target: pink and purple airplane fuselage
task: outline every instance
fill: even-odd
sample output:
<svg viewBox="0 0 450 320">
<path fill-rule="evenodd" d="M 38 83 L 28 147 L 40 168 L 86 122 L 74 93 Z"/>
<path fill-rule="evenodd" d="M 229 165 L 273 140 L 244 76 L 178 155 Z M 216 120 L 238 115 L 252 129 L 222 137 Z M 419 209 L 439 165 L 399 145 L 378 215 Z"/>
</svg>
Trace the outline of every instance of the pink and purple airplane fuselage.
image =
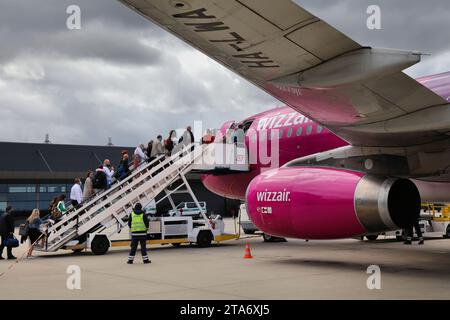
<svg viewBox="0 0 450 320">
<path fill-rule="evenodd" d="M 331 132 L 288 107 L 280 107 L 250 117 L 241 122 L 246 129 L 245 143 L 248 148 L 251 143 L 267 143 L 269 152 L 272 131 L 277 132 L 279 146 L 279 168 L 270 170 L 258 159 L 257 163 L 251 163 L 249 172 L 223 175 L 204 174 L 201 180 L 210 191 L 228 198 L 246 200 L 249 215 L 256 226 L 266 233 L 277 236 L 311 239 L 326 239 L 343 238 L 390 229 L 394 229 L 412 223 L 400 213 L 408 208 L 396 206 L 403 194 L 407 194 L 416 207 L 420 197 L 411 197 L 416 191 L 404 181 L 400 180 L 395 182 L 388 179 L 379 182 L 367 177 L 365 172 L 343 170 L 338 168 L 301 166 L 297 167 L 281 167 L 287 163 L 299 158 L 346 146 L 349 144 Z M 422 84 L 450 101 L 450 73 L 424 77 L 417 79 Z M 382 196 L 387 184 L 390 188 L 384 202 L 378 202 L 379 213 L 373 214 L 363 202 L 371 200 L 367 196 L 368 192 L 377 192 Z M 235 123 L 231 121 L 225 123 L 220 130 L 219 138 Z M 386 208 L 383 213 L 380 203 L 385 203 Z M 359 195 L 363 200 L 358 203 Z"/>
</svg>

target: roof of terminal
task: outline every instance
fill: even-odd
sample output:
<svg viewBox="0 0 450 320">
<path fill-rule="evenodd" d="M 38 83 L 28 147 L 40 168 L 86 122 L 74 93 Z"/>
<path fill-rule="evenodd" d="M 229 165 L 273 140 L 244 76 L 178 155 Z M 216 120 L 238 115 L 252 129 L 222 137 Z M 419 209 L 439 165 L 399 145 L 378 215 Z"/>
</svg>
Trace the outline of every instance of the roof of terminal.
<svg viewBox="0 0 450 320">
<path fill-rule="evenodd" d="M 47 179 L 53 179 L 57 178 L 62 179 L 72 178 L 75 176 L 84 176 L 87 170 L 92 170 L 98 167 L 102 163 L 104 159 L 110 159 L 113 166 L 117 167 L 121 157 L 121 151 L 125 149 L 129 151 L 130 159 L 135 149 L 130 147 L 110 146 L 98 146 L 76 145 L 25 143 L 0 142 L 0 178 L 5 179 L 31 179 L 36 178 Z"/>
</svg>

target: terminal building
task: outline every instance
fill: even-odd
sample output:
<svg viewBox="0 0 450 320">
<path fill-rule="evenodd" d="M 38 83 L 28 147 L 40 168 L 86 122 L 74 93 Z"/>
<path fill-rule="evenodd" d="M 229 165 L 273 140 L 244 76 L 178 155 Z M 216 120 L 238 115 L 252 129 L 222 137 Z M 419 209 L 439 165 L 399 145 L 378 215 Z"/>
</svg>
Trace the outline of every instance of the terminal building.
<svg viewBox="0 0 450 320">
<path fill-rule="evenodd" d="M 123 150 L 127 150 L 131 157 L 134 151 L 132 147 L 104 146 L 70 145 L 43 143 L 26 143 L 0 142 L 0 148 L 2 155 L 0 159 L 0 212 L 4 211 L 7 206 L 13 206 L 16 216 L 23 217 L 28 216 L 35 207 L 42 212 L 41 216 L 47 213 L 49 204 L 53 197 L 64 193 L 69 200 L 70 190 L 76 177 L 84 181 L 88 170 L 94 170 L 103 163 L 103 159 L 110 159 L 113 166 L 117 168 Z M 198 174 L 188 174 L 188 180 L 198 200 L 206 202 L 208 212 L 225 216 L 229 216 L 237 213 L 239 209 L 239 201 L 225 199 L 207 190 L 203 185 Z M 191 201 L 190 196 L 178 194 L 174 196 L 174 202 Z M 158 206 L 158 210 L 167 210 L 169 205 L 167 202 L 163 202 Z"/>
</svg>

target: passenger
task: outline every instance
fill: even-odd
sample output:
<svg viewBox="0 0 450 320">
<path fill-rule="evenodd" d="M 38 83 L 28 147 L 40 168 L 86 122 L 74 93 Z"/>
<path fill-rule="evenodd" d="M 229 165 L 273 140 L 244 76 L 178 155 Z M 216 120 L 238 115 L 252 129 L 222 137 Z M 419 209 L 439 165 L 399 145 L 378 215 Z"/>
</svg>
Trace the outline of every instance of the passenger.
<svg viewBox="0 0 450 320">
<path fill-rule="evenodd" d="M 148 159 L 149 163 L 150 162 L 151 154 L 151 152 L 153 144 L 154 141 L 152 140 L 148 143 L 146 151 L 146 155 Z"/>
<path fill-rule="evenodd" d="M 228 144 L 232 144 L 233 142 L 233 136 L 236 129 L 234 123 L 226 132 L 225 136 L 224 137 L 224 143 Z"/>
<path fill-rule="evenodd" d="M 233 135 L 233 142 L 236 146 L 241 147 L 244 145 L 245 141 L 245 133 L 243 129 L 243 125 L 239 124 Z"/>
<path fill-rule="evenodd" d="M 191 126 L 188 126 L 183 134 L 182 138 L 181 139 L 182 142 L 184 147 L 185 147 L 195 142 L 194 135 L 193 135 Z M 191 149 L 191 151 L 194 150 L 194 146 L 192 146 Z"/>
<path fill-rule="evenodd" d="M 78 177 L 74 180 L 74 184 L 71 189 L 70 196 L 71 203 L 74 208 L 78 208 L 78 206 L 82 203 L 83 199 L 83 192 L 81 186 L 81 181 Z"/>
<path fill-rule="evenodd" d="M 178 141 L 177 134 L 176 130 L 172 130 L 170 136 L 171 139 L 174 145 L 174 146 L 178 144 Z"/>
<path fill-rule="evenodd" d="M 54 196 L 56 197 L 53 197 L 52 201 L 50 202 L 48 210 L 49 214 L 47 217 L 47 219 L 53 218 L 52 215 L 53 212 L 56 207 L 57 203 L 58 197 Z"/>
<path fill-rule="evenodd" d="M 154 141 L 152 146 L 150 162 L 154 160 L 160 155 L 164 154 L 164 148 L 162 142 L 162 136 L 160 135 L 158 135 L 156 140 Z"/>
<path fill-rule="evenodd" d="M 211 134 L 211 130 L 209 129 L 207 129 L 205 134 L 202 138 L 201 140 L 201 144 L 211 144 L 214 140 L 214 136 Z"/>
<path fill-rule="evenodd" d="M 27 258 L 31 258 L 33 250 L 35 245 L 37 244 L 37 240 L 40 238 L 42 234 L 40 230 L 41 225 L 45 222 L 40 218 L 40 212 L 38 209 L 34 209 L 31 214 L 28 218 L 27 220 L 28 224 L 28 237 L 30 241 L 30 247 L 28 251 Z M 45 241 L 44 237 L 42 237 L 42 241 Z"/>
<path fill-rule="evenodd" d="M 109 159 L 105 159 L 103 163 L 103 170 L 106 175 L 107 184 L 106 189 L 109 189 L 112 183 L 112 179 L 114 175 L 114 168 L 111 164 Z"/>
<path fill-rule="evenodd" d="M 1 214 L 0 215 L 0 242 L 1 240 L 0 247 L 0 260 L 4 259 L 2 256 L 4 248 L 4 243 L 10 236 L 14 234 L 14 219 L 12 215 L 13 209 L 11 206 L 7 206 L 5 212 Z M 12 248 L 11 246 L 7 246 L 7 259 L 16 259 L 12 252 Z"/>
<path fill-rule="evenodd" d="M 144 265 L 151 262 L 148 257 L 147 252 L 146 244 L 147 238 L 147 231 L 149 227 L 149 221 L 147 217 L 142 209 L 142 205 L 139 203 L 137 203 L 131 214 L 129 218 L 128 223 L 132 237 L 131 244 L 131 248 L 128 259 L 127 264 L 133 264 L 134 259 L 137 249 L 138 244 L 140 243 L 141 249 L 141 253 Z"/>
<path fill-rule="evenodd" d="M 85 201 L 94 195 L 93 182 L 94 177 L 94 173 L 90 170 L 89 170 L 86 175 L 86 177 L 83 190 L 83 201 Z"/>
<path fill-rule="evenodd" d="M 173 150 L 175 145 L 176 139 L 176 132 L 175 130 L 171 130 L 168 137 L 165 141 L 165 148 L 167 156 L 171 156 Z"/>
<path fill-rule="evenodd" d="M 56 210 L 59 212 L 59 216 L 55 218 L 57 219 L 55 220 L 59 220 L 67 211 L 65 204 L 66 195 L 62 194 L 58 197 L 57 202 Z"/>
<path fill-rule="evenodd" d="M 107 177 L 103 169 L 103 166 L 100 165 L 96 170 L 93 181 L 93 186 L 95 194 L 105 191 L 107 187 Z"/>
<path fill-rule="evenodd" d="M 137 168 L 144 162 L 148 159 L 146 154 L 144 152 L 145 148 L 143 144 L 141 144 L 135 149 L 134 154 L 134 163 L 133 170 L 135 170 Z"/>
<path fill-rule="evenodd" d="M 419 220 L 416 220 L 414 224 L 414 225 L 409 228 L 406 229 L 406 235 L 407 237 L 405 242 L 404 243 L 404 244 L 411 245 L 412 243 L 413 234 L 414 234 L 413 230 L 414 228 L 416 232 L 419 239 L 418 245 L 422 245 L 424 244 L 424 240 L 422 232 L 419 224 Z"/>
<path fill-rule="evenodd" d="M 122 158 L 119 164 L 118 171 L 117 169 L 116 177 L 118 180 L 122 180 L 126 178 L 130 173 L 129 164 L 129 160 L 128 151 L 124 150 L 123 152 L 122 150 Z"/>
</svg>

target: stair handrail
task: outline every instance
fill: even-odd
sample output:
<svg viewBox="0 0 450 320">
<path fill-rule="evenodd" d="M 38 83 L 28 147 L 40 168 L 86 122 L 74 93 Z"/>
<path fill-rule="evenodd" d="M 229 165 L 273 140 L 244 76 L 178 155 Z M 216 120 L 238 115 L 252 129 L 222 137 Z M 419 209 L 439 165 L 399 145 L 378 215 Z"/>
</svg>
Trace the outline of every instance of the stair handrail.
<svg viewBox="0 0 450 320">
<path fill-rule="evenodd" d="M 189 144 L 181 150 L 175 154 L 167 158 L 159 163 L 155 166 L 154 165 L 157 161 L 161 160 L 164 156 L 163 154 L 145 166 L 139 169 L 131 175 L 125 179 L 121 181 L 113 187 L 109 189 L 95 195 L 94 199 L 87 203 L 83 202 L 81 206 L 80 206 L 74 210 L 69 211 L 63 216 L 64 218 L 59 221 L 51 226 L 48 230 L 49 235 L 65 223 L 66 223 L 73 218 L 78 217 L 78 213 L 85 207 L 87 207 L 91 205 L 95 205 L 96 202 L 116 190 L 116 191 L 124 184 L 133 178 L 146 169 L 151 167 L 150 171 L 156 171 L 165 165 L 178 158 L 181 159 L 195 151 L 189 151 L 194 144 Z M 183 156 L 179 158 L 180 154 Z M 187 153 L 184 156 L 183 153 Z"/>
</svg>

